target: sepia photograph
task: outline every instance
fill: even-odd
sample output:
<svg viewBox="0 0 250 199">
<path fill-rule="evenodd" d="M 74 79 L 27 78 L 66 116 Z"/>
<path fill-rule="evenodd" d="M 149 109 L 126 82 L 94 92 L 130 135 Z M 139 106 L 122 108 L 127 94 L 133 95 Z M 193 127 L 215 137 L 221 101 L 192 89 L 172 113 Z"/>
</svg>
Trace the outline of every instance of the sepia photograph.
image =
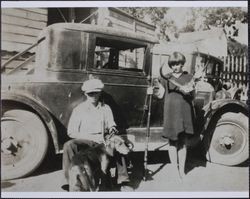
<svg viewBox="0 0 250 199">
<path fill-rule="evenodd" d="M 248 9 L 247 1 L 119 1 L 1 1 L 1 195 L 6 198 L 21 197 L 45 197 L 82 198 L 91 197 L 110 198 L 114 197 L 123 198 L 160 198 L 181 197 L 185 198 L 226 197 L 249 197 L 249 106 Z"/>
</svg>

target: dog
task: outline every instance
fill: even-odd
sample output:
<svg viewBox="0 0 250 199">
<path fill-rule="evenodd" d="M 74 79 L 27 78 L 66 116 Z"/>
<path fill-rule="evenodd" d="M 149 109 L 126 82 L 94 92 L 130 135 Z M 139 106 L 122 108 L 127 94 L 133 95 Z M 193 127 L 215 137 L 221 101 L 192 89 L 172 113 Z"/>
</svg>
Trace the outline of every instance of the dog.
<svg viewBox="0 0 250 199">
<path fill-rule="evenodd" d="M 105 144 L 100 144 L 95 147 L 91 147 L 83 151 L 79 151 L 78 153 L 74 155 L 70 164 L 69 171 L 69 191 L 77 192 L 78 191 L 112 191 L 112 182 L 110 170 L 115 164 L 115 160 L 114 156 L 116 152 L 121 154 L 126 155 L 132 150 L 132 145 L 127 145 L 124 139 L 117 135 L 113 135 L 106 140 Z"/>
</svg>

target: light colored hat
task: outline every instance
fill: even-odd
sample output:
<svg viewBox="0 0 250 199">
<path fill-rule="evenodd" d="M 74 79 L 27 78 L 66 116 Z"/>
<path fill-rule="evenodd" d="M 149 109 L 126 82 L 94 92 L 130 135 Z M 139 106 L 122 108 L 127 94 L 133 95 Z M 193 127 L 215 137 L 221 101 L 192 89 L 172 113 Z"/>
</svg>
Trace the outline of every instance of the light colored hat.
<svg viewBox="0 0 250 199">
<path fill-rule="evenodd" d="M 102 81 L 98 79 L 91 79 L 86 81 L 85 81 L 82 86 L 81 88 L 83 92 L 84 91 L 85 93 L 96 92 L 101 92 L 104 87 L 104 85 Z"/>
</svg>

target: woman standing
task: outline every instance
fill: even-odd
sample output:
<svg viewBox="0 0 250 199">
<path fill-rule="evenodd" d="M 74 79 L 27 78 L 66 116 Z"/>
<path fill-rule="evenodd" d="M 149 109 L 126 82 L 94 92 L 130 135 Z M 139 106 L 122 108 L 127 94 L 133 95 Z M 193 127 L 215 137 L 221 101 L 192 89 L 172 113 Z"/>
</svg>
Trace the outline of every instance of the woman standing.
<svg viewBox="0 0 250 199">
<path fill-rule="evenodd" d="M 194 116 L 193 108 L 192 103 L 193 96 L 194 86 L 193 76 L 182 70 L 186 60 L 184 55 L 179 52 L 174 52 L 170 57 L 168 61 L 169 66 L 172 70 L 172 72 L 166 75 L 162 75 L 162 67 L 161 70 L 161 77 L 160 84 L 158 81 L 158 88 L 154 87 L 153 91 L 155 96 L 159 98 L 164 98 L 164 120 L 163 125 L 164 129 L 161 137 L 168 139 L 170 144 L 169 153 L 170 159 L 173 166 L 178 170 L 180 178 L 183 178 L 185 175 L 185 165 L 187 153 L 188 137 L 194 134 L 193 120 Z"/>
</svg>

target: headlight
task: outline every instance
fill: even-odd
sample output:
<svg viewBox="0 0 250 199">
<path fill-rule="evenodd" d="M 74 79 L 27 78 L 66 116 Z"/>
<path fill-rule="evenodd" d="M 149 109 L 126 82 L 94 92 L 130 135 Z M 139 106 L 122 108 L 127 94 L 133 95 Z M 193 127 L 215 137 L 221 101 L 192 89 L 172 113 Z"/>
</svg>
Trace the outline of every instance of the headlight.
<svg viewBox="0 0 250 199">
<path fill-rule="evenodd" d="M 230 99 L 231 98 L 231 94 L 228 92 L 224 90 L 219 90 L 221 91 L 216 92 L 215 98 L 216 100 L 221 99 Z"/>
</svg>

